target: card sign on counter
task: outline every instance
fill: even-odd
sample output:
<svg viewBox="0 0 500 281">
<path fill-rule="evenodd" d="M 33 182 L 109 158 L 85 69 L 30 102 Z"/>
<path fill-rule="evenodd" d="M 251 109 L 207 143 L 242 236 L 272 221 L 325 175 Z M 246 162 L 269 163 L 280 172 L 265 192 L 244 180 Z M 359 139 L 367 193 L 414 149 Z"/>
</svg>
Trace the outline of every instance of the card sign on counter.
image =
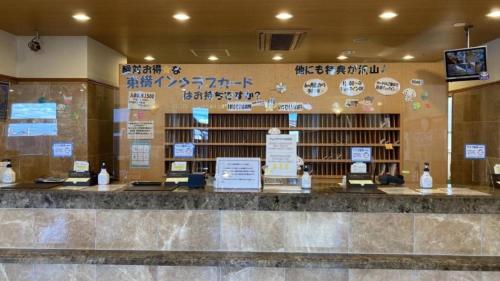
<svg viewBox="0 0 500 281">
<path fill-rule="evenodd" d="M 465 144 L 465 159 L 478 160 L 485 159 L 486 157 L 486 145 L 482 144 Z"/>
<path fill-rule="evenodd" d="M 216 189 L 260 189 L 261 185 L 261 162 L 260 158 L 216 158 Z"/>
<path fill-rule="evenodd" d="M 177 162 L 172 162 L 171 167 L 171 171 L 174 172 L 183 172 L 187 171 L 187 162 L 183 161 L 175 161 Z"/>
<path fill-rule="evenodd" d="M 154 137 L 154 121 L 129 121 L 127 124 L 127 135 L 128 139 L 153 139 Z"/>
<path fill-rule="evenodd" d="M 195 145 L 192 143 L 175 143 L 174 146 L 174 158 L 192 158 L 194 157 L 194 153 Z"/>
<path fill-rule="evenodd" d="M 369 147 L 351 147 L 351 160 L 354 162 L 371 162 L 371 148 Z"/>
<path fill-rule="evenodd" d="M 267 135 L 266 138 L 266 176 L 291 177 L 295 177 L 297 174 L 297 142 L 296 136 L 290 135 Z"/>
<path fill-rule="evenodd" d="M 78 172 L 85 172 L 89 171 L 89 162 L 87 161 L 74 161 L 73 171 Z"/>
</svg>

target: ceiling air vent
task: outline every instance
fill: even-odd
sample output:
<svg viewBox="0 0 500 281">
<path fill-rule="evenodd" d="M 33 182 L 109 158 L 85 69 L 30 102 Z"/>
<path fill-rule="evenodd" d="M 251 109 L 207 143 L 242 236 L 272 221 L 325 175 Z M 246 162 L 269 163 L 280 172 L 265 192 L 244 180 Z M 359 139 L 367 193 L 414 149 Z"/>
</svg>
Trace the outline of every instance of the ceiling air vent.
<svg viewBox="0 0 500 281">
<path fill-rule="evenodd" d="M 291 51 L 297 49 L 300 45 L 304 39 L 307 32 L 303 30 L 258 30 L 259 42 L 259 50 L 264 51 Z"/>
</svg>

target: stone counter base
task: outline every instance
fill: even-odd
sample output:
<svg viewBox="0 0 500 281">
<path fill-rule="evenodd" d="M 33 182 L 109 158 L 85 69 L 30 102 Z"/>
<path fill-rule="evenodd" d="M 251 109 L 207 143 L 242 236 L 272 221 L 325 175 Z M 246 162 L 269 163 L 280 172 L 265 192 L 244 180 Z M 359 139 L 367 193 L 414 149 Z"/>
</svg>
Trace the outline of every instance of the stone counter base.
<svg viewBox="0 0 500 281">
<path fill-rule="evenodd" d="M 455 281 L 459 280 L 476 281 L 500 281 L 500 272 L 441 271 L 390 270 L 354 269 L 319 269 L 297 268 L 259 268 L 253 267 L 241 268 L 219 267 L 153 266 L 107 265 L 47 264 L 0 264 L 0 280 L 5 281 L 120 281 L 223 281 Z"/>
<path fill-rule="evenodd" d="M 452 214 L 353 213 L 248 211 L 222 211 L 114 210 L 70 209 L 0 209 L 0 248 L 115 250 L 162 251 L 217 251 L 240 252 L 291 252 L 316 253 L 393 254 L 481 256 L 500 256 L 500 215 Z"/>
</svg>

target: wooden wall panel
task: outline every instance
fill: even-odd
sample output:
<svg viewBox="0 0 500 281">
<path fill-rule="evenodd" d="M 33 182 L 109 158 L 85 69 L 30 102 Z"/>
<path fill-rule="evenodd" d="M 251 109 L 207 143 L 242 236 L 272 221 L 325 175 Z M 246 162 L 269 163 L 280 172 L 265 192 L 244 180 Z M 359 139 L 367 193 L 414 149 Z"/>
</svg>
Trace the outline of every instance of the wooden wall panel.
<svg viewBox="0 0 500 281">
<path fill-rule="evenodd" d="M 487 149 L 486 153 L 491 165 L 495 163 L 500 163 L 500 83 L 495 83 L 480 87 L 467 89 L 453 93 L 452 142 L 451 175 L 452 184 L 489 184 L 488 170 L 487 160 L 464 160 L 464 144 L 485 144 Z"/>
<path fill-rule="evenodd" d="M 414 182 L 418 181 L 419 173 L 424 161 L 430 161 L 433 175 L 437 183 L 446 183 L 446 162 L 447 87 L 444 77 L 442 63 L 403 63 L 399 64 L 376 64 L 380 69 L 384 69 L 383 73 L 364 75 L 355 74 L 351 75 L 330 75 L 324 74 L 296 75 L 296 64 L 271 64 L 237 65 L 208 64 L 204 65 L 180 65 L 181 73 L 175 76 L 170 69 L 175 65 L 162 65 L 162 74 L 152 75 L 153 81 L 164 75 L 162 88 L 155 83 L 149 88 L 140 87 L 140 80 L 137 88 L 130 88 L 126 80 L 139 78 L 145 74 L 120 74 L 120 97 L 119 108 L 126 109 L 129 91 L 151 91 L 157 93 L 157 109 L 150 111 L 129 110 L 129 120 L 155 120 L 155 136 L 152 142 L 153 146 L 151 169 L 129 169 L 130 142 L 127 138 L 126 122 L 117 123 L 115 134 L 119 135 L 119 152 L 120 178 L 130 180 L 157 180 L 164 175 L 164 113 L 190 113 L 193 107 L 208 107 L 211 113 L 226 113 L 225 100 L 199 101 L 183 101 L 183 89 L 196 92 L 197 86 L 191 83 L 182 88 L 178 82 L 173 87 L 164 86 L 170 81 L 186 78 L 191 81 L 193 77 L 208 77 L 225 78 L 235 81 L 240 81 L 245 77 L 251 78 L 253 84 L 246 89 L 250 91 L 261 91 L 260 99 L 276 98 L 276 102 L 299 102 L 311 104 L 313 109 L 301 113 L 332 113 L 332 103 L 339 103 L 343 113 L 367 113 L 368 107 L 344 108 L 344 102 L 348 97 L 341 94 L 339 88 L 340 83 L 347 78 L 355 78 L 363 81 L 366 89 L 361 95 L 352 98 L 361 100 L 369 96 L 374 97 L 373 113 L 398 113 L 402 115 L 403 143 L 403 170 L 411 171 L 407 179 Z M 384 96 L 375 91 L 374 84 L 376 80 L 383 77 L 392 77 L 401 83 L 401 89 L 396 95 Z M 315 77 L 324 80 L 328 86 L 328 91 L 321 96 L 311 97 L 305 94 L 302 89 L 304 82 Z M 413 88 L 417 95 L 414 99 L 421 107 L 414 108 L 413 102 L 405 102 L 402 92 L 407 88 Z M 276 85 L 281 82 L 287 86 L 286 93 L 280 94 L 275 89 Z M 414 86 L 409 82 L 413 79 L 424 79 L 424 86 Z M 320 63 L 322 64 L 298 64 L 303 66 L 330 65 L 338 66 L 339 64 Z M 251 113 L 265 112 L 265 107 L 255 107 Z M 240 90 L 242 86 L 234 86 L 229 90 Z"/>
</svg>

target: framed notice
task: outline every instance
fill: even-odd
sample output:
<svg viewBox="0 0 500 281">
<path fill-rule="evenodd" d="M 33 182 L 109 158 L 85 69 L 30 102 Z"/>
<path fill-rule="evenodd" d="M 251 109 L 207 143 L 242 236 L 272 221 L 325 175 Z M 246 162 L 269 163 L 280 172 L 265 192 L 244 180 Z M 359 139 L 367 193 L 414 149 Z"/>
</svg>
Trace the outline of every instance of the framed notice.
<svg viewBox="0 0 500 281">
<path fill-rule="evenodd" d="M 154 137 L 154 121 L 129 121 L 127 124 L 127 135 L 128 139 L 153 139 Z"/>
<path fill-rule="evenodd" d="M 486 157 L 486 145 L 482 144 L 465 144 L 465 151 L 464 156 L 465 154 L 465 159 L 475 160 L 479 160 L 487 158 Z"/>
<path fill-rule="evenodd" d="M 130 150 L 131 155 L 130 156 L 130 167 L 133 168 L 149 168 L 150 166 L 151 150 L 151 142 L 147 140 L 134 140 L 131 145 Z"/>
<path fill-rule="evenodd" d="M 266 176 L 272 176 L 293 177 L 297 175 L 297 138 L 293 135 L 268 135 L 266 137 Z"/>
<path fill-rule="evenodd" d="M 261 185 L 261 162 L 260 158 L 216 158 L 216 189 L 260 189 Z"/>
</svg>

